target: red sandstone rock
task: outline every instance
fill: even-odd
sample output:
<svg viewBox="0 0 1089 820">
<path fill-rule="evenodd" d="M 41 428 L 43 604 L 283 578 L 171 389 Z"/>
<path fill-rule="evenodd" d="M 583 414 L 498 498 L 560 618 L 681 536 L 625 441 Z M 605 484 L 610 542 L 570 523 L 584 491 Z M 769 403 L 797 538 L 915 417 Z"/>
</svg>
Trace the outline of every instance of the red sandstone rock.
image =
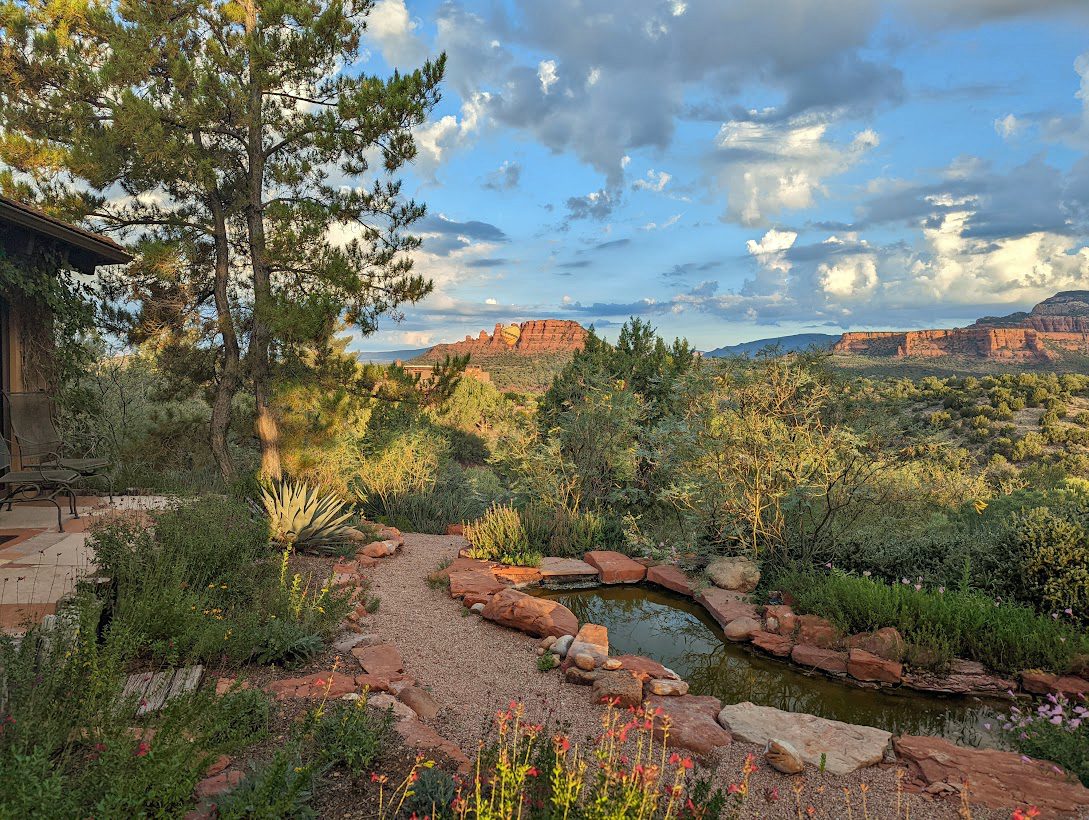
<svg viewBox="0 0 1089 820">
<path fill-rule="evenodd" d="M 901 663 L 889 660 L 862 649 L 855 648 L 850 650 L 848 658 L 847 671 L 855 680 L 889 683 L 898 683 L 902 677 L 903 667 Z"/>
<path fill-rule="evenodd" d="M 498 566 L 492 569 L 492 574 L 501 582 L 518 588 L 539 583 L 542 579 L 542 575 L 538 569 L 531 567 L 509 566 Z"/>
<path fill-rule="evenodd" d="M 543 558 L 537 571 L 541 572 L 543 583 L 567 583 L 593 581 L 598 577 L 598 570 L 594 567 L 581 560 L 548 556 Z"/>
<path fill-rule="evenodd" d="M 370 646 L 353 648 L 350 653 L 356 657 L 364 671 L 368 674 L 386 677 L 391 677 L 403 671 L 403 661 L 399 652 L 396 647 L 390 644 L 375 644 Z"/>
<path fill-rule="evenodd" d="M 654 736 L 659 739 L 665 738 L 666 746 L 686 749 L 702 756 L 710 755 L 716 748 L 728 746 L 732 740 L 730 733 L 720 726 L 717 717 L 722 705 L 717 698 L 706 696 L 685 695 L 680 697 L 650 695 L 646 700 L 648 706 L 655 710 L 660 709 L 662 713 L 654 718 Z M 665 730 L 668 723 L 668 736 Z"/>
<path fill-rule="evenodd" d="M 221 772 L 201 780 L 195 788 L 194 795 L 197 800 L 203 800 L 222 795 L 236 787 L 245 777 L 244 772 L 235 770 Z"/>
<path fill-rule="evenodd" d="M 798 618 L 799 625 L 797 639 L 799 643 L 824 648 L 830 648 L 840 645 L 842 641 L 842 637 L 838 629 L 827 620 L 818 616 L 810 615 L 803 615 Z"/>
<path fill-rule="evenodd" d="M 786 636 L 792 636 L 797 626 L 798 618 L 789 605 L 771 605 L 766 607 L 764 615 L 766 619 L 775 619 L 777 628 L 773 629 L 769 627 L 767 631 Z"/>
<path fill-rule="evenodd" d="M 1050 763 L 1023 758 L 1017 753 L 959 747 L 941 738 L 933 737 L 903 736 L 893 739 L 894 748 L 899 758 L 907 764 L 911 772 L 925 785 L 945 783 L 957 786 L 967 781 L 969 802 L 996 809 L 1007 809 L 1034 805 L 1043 812 L 1043 817 L 1066 816 L 1083 816 L 1089 809 L 1089 790 L 1071 779 L 1059 768 Z"/>
<path fill-rule="evenodd" d="M 723 629 L 724 634 L 727 639 L 734 641 L 745 641 L 750 640 L 753 635 L 761 631 L 761 622 L 757 618 L 747 617 L 742 617 L 730 621 Z"/>
<path fill-rule="evenodd" d="M 465 598 L 471 594 L 475 600 L 465 605 L 470 606 L 478 600 L 485 600 L 495 593 L 505 588 L 505 584 L 498 580 L 490 569 L 485 568 L 453 572 L 449 572 L 450 596 L 457 598 Z"/>
<path fill-rule="evenodd" d="M 702 590 L 695 600 L 701 603 L 722 627 L 736 619 L 746 617 L 755 619 L 757 615 L 756 609 L 742 594 L 713 587 Z"/>
<path fill-rule="evenodd" d="M 631 672 L 644 682 L 652 678 L 665 679 L 676 679 L 677 675 L 658 662 L 642 656 L 632 655 L 624 655 L 613 658 L 620 663 L 622 668 Z"/>
<path fill-rule="evenodd" d="M 432 720 L 438 715 L 440 707 L 428 691 L 416 685 L 410 685 L 397 692 L 397 697 L 408 706 L 423 720 Z"/>
<path fill-rule="evenodd" d="M 578 630 L 578 623 L 573 613 L 565 607 L 553 601 L 533 597 L 511 588 L 507 588 L 495 594 L 487 604 L 481 614 L 485 618 L 505 626 L 519 630 L 536 637 L 574 635 Z"/>
<path fill-rule="evenodd" d="M 587 654 L 593 659 L 594 665 L 599 665 L 608 657 L 609 651 L 608 631 L 606 627 L 589 623 L 582 625 L 568 650 L 566 657 L 568 661 L 572 661 L 581 653 Z"/>
<path fill-rule="evenodd" d="M 595 701 L 603 701 L 618 700 L 617 706 L 624 708 L 638 706 L 642 703 L 643 695 L 643 683 L 631 672 L 624 670 L 618 671 L 601 671 L 593 682 L 593 695 Z"/>
<path fill-rule="evenodd" d="M 370 556 L 366 556 L 361 553 L 357 553 L 356 558 L 356 564 L 359 569 L 369 569 L 377 566 L 378 561 Z"/>
<path fill-rule="evenodd" d="M 789 656 L 793 647 L 793 642 L 789 637 L 764 631 L 758 631 L 752 637 L 752 643 L 759 648 L 777 657 L 785 657 Z"/>
<path fill-rule="evenodd" d="M 463 355 L 467 353 L 478 358 L 485 358 L 508 352 L 518 355 L 531 356 L 547 353 L 575 352 L 583 347 L 587 331 L 574 321 L 547 319 L 529 321 L 516 326 L 504 326 L 498 323 L 491 335 L 482 330 L 476 338 L 468 336 L 461 342 L 437 345 L 424 354 L 423 358 L 428 361 L 440 361 L 448 355 Z"/>
<path fill-rule="evenodd" d="M 390 690 L 391 686 L 390 680 L 384 676 L 364 673 L 359 675 L 355 676 L 355 682 L 358 690 L 366 689 L 372 692 L 385 692 Z"/>
<path fill-rule="evenodd" d="M 232 762 L 232 758 L 224 754 L 218 757 L 204 772 L 205 777 L 210 777 L 219 774 L 228 768 Z"/>
<path fill-rule="evenodd" d="M 464 525 L 459 523 L 460 524 L 451 524 L 446 527 L 446 535 L 451 536 L 464 536 Z"/>
<path fill-rule="evenodd" d="M 900 661 L 904 656 L 906 645 L 898 631 L 892 627 L 886 627 L 871 633 L 861 633 L 851 636 L 847 640 L 848 647 L 852 649 L 857 648 L 891 661 Z"/>
<path fill-rule="evenodd" d="M 799 665 L 816 668 L 834 674 L 845 674 L 847 670 L 848 653 L 810 645 L 798 644 L 791 650 L 791 659 Z"/>
<path fill-rule="evenodd" d="M 291 698 L 318 698 L 327 697 L 334 699 L 356 690 L 355 678 L 337 672 L 319 672 L 302 677 L 283 679 L 271 682 L 264 687 L 267 692 L 279 700 Z"/>
<path fill-rule="evenodd" d="M 647 568 L 646 581 L 684 595 L 692 596 L 692 588 L 688 579 L 680 569 L 672 565 L 660 565 Z"/>
<path fill-rule="evenodd" d="M 470 762 L 457 745 L 447 740 L 418 719 L 410 718 L 395 722 L 395 728 L 407 745 L 425 752 L 438 752 L 457 764 L 458 772 L 468 772 L 470 768 Z"/>
<path fill-rule="evenodd" d="M 604 584 L 637 583 L 643 580 L 647 571 L 644 566 L 617 552 L 596 550 L 588 552 L 584 555 L 584 561 L 598 570 L 600 579 Z"/>
<path fill-rule="evenodd" d="M 1062 676 L 1034 670 L 1027 670 L 1021 673 L 1021 685 L 1024 690 L 1034 694 L 1045 695 L 1052 694 L 1075 698 L 1084 694 L 1089 694 L 1089 682 L 1079 677 L 1073 676 Z"/>
</svg>

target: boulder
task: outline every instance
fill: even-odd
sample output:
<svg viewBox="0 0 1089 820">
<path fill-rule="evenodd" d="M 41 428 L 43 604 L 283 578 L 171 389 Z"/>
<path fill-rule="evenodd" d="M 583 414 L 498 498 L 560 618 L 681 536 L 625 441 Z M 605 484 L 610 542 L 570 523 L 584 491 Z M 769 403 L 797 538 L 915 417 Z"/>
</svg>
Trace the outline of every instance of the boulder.
<svg viewBox="0 0 1089 820">
<path fill-rule="evenodd" d="M 364 546 L 359 552 L 363 555 L 370 558 L 381 558 L 386 557 L 392 553 L 386 541 L 374 541 Z"/>
<path fill-rule="evenodd" d="M 688 694 L 689 688 L 689 684 L 683 680 L 675 679 L 651 679 L 647 684 L 647 689 L 651 694 L 664 697 L 680 697 Z"/>
<path fill-rule="evenodd" d="M 471 612 L 478 615 L 482 613 L 486 605 L 486 602 L 477 602 L 472 604 L 469 608 Z"/>
<path fill-rule="evenodd" d="M 733 641 L 749 641 L 754 634 L 761 631 L 761 622 L 755 618 L 747 617 L 741 617 L 729 622 L 723 629 L 726 638 Z"/>
<path fill-rule="evenodd" d="M 536 598 L 511 588 L 506 588 L 494 594 L 481 613 L 484 618 L 508 627 L 522 631 L 535 637 L 573 635 L 578 631 L 578 622 L 571 611 L 557 602 Z"/>
<path fill-rule="evenodd" d="M 397 648 L 390 644 L 376 644 L 371 646 L 357 647 L 351 650 L 351 654 L 356 657 L 365 672 L 372 675 L 391 677 L 403 671 L 403 660 Z"/>
<path fill-rule="evenodd" d="M 716 587 L 711 587 L 700 592 L 696 599 L 715 619 L 722 628 L 730 622 L 739 618 L 746 617 L 756 619 L 757 615 L 756 608 L 739 593 L 720 589 Z"/>
<path fill-rule="evenodd" d="M 467 569 L 457 569 L 449 572 L 449 587 L 450 595 L 455 598 L 464 598 L 471 595 L 474 599 L 469 605 L 488 598 L 507 586 L 498 580 L 488 567 L 478 562 L 474 562 L 475 566 Z M 465 559 L 456 559 L 462 561 Z"/>
<path fill-rule="evenodd" d="M 1052 763 L 1030 759 L 1014 752 L 963 748 L 937 737 L 902 736 L 892 742 L 897 755 L 916 779 L 926 787 L 943 783 L 957 785 L 968 782 L 967 798 L 969 802 L 990 808 L 1008 810 L 1012 807 L 1034 805 L 1041 811 L 1043 817 L 1068 816 L 1084 817 L 1089 813 L 1089 791 Z"/>
<path fill-rule="evenodd" d="M 1021 673 L 1021 685 L 1024 690 L 1034 694 L 1047 695 L 1051 694 L 1064 696 L 1071 699 L 1077 699 L 1082 695 L 1089 694 L 1089 682 L 1079 677 L 1073 676 L 1061 676 L 1036 670 L 1027 670 Z"/>
<path fill-rule="evenodd" d="M 793 647 L 793 641 L 788 637 L 783 635 L 762 631 L 754 633 L 751 640 L 753 644 L 762 650 L 777 657 L 785 657 L 789 656 Z"/>
<path fill-rule="evenodd" d="M 567 654 L 577 659 L 579 654 L 588 654 L 595 661 L 595 665 L 603 663 L 609 654 L 609 646 L 608 631 L 606 627 L 594 624 L 588 623 L 582 625 L 570 646 Z"/>
<path fill-rule="evenodd" d="M 846 674 L 848 655 L 844 652 L 803 644 L 799 644 L 794 646 L 791 652 L 791 659 L 798 665 L 819 669 L 832 674 Z"/>
<path fill-rule="evenodd" d="M 791 607 L 787 605 L 770 605 L 765 608 L 765 618 L 770 622 L 766 631 L 790 637 L 793 634 L 796 628 L 798 620 Z M 773 629 L 770 623 L 773 619 L 776 623 Z"/>
<path fill-rule="evenodd" d="M 824 648 L 833 648 L 842 644 L 842 636 L 838 629 L 830 622 L 822 617 L 811 615 L 803 615 L 798 618 L 798 632 L 797 639 L 798 643 Z"/>
<path fill-rule="evenodd" d="M 198 800 L 205 800 L 223 795 L 235 788 L 245 779 L 245 772 L 238 770 L 226 770 L 206 777 L 199 781 L 194 790 L 194 797 Z"/>
<path fill-rule="evenodd" d="M 676 674 L 658 662 L 646 657 L 634 655 L 622 655 L 611 659 L 619 662 L 622 668 L 631 672 L 645 682 L 651 678 L 668 679 L 678 679 Z"/>
<path fill-rule="evenodd" d="M 440 707 L 428 691 L 419 686 L 413 685 L 401 690 L 396 696 L 405 704 L 411 708 L 420 719 L 431 720 L 437 717 Z"/>
<path fill-rule="evenodd" d="M 771 767 L 785 774 L 800 774 L 804 769 L 804 761 L 795 747 L 788 742 L 772 738 L 768 741 L 764 754 L 765 759 Z"/>
<path fill-rule="evenodd" d="M 793 713 L 745 702 L 726 706 L 719 712 L 719 722 L 735 737 L 741 740 L 766 746 L 773 739 L 779 742 L 789 744 L 805 763 L 819 767 L 823 755 L 825 769 L 833 774 L 844 775 L 863 767 L 878 764 L 883 758 L 892 734 L 885 731 L 865 726 L 857 726 L 802 713 Z"/>
<path fill-rule="evenodd" d="M 857 680 L 895 684 L 900 682 L 903 670 L 902 664 L 896 661 L 888 660 L 865 650 L 856 648 L 849 651 L 847 670 L 850 675 Z"/>
<path fill-rule="evenodd" d="M 721 589 L 748 593 L 753 591 L 758 584 L 761 576 L 759 568 L 755 562 L 745 556 L 736 556 L 717 559 L 707 566 L 707 575 L 715 586 Z"/>
<path fill-rule="evenodd" d="M 643 695 L 643 687 L 641 682 L 628 671 L 601 671 L 593 682 L 593 695 L 596 702 L 619 699 L 618 707 L 638 707 L 642 703 Z"/>
<path fill-rule="evenodd" d="M 672 565 L 659 565 L 648 568 L 646 574 L 646 581 L 686 596 L 691 596 L 693 592 L 692 587 L 688 579 L 680 569 Z"/>
<path fill-rule="evenodd" d="M 651 695 L 645 700 L 650 710 L 661 710 L 653 719 L 653 735 L 660 740 L 664 738 L 667 746 L 685 749 L 702 756 L 710 755 L 717 748 L 728 746 L 732 742 L 731 734 L 718 723 L 716 716 L 722 704 L 715 697 L 688 695 L 676 697 L 666 697 Z"/>
<path fill-rule="evenodd" d="M 538 569 L 541 575 L 543 584 L 550 585 L 584 584 L 598 581 L 598 570 L 585 562 L 575 559 L 551 557 L 544 557 Z"/>
<path fill-rule="evenodd" d="M 889 626 L 869 633 L 861 633 L 848 637 L 847 646 L 852 649 L 860 649 L 884 659 L 892 661 L 901 661 L 904 657 L 906 650 L 906 644 L 897 629 Z"/>
<path fill-rule="evenodd" d="M 643 581 L 647 571 L 645 566 L 618 552 L 610 551 L 595 550 L 586 553 L 583 558 L 586 563 L 597 569 L 601 582 L 606 584 L 637 583 Z"/>
</svg>

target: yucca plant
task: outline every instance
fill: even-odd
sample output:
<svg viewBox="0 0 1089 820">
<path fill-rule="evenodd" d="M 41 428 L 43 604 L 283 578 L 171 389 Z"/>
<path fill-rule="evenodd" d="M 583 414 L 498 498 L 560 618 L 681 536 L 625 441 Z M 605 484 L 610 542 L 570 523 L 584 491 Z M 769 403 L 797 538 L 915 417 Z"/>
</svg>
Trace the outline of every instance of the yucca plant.
<svg viewBox="0 0 1089 820">
<path fill-rule="evenodd" d="M 261 489 L 263 505 L 270 521 L 270 529 L 273 540 L 284 546 L 319 551 L 329 551 L 346 540 L 350 529 L 347 523 L 353 516 L 352 510 L 333 493 L 323 493 L 319 487 L 312 488 L 302 481 L 283 480 L 266 485 Z"/>
</svg>

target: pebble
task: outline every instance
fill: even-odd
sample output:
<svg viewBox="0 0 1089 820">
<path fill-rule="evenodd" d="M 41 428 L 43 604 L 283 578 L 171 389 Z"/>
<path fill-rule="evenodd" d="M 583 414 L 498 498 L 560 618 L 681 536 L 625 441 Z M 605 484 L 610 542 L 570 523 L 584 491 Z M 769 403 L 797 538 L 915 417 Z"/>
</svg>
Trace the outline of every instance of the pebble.
<svg viewBox="0 0 1089 820">
<path fill-rule="evenodd" d="M 597 664 L 595 659 L 592 654 L 584 652 L 579 652 L 574 657 L 574 665 L 585 671 L 590 671 L 594 670 Z"/>
<path fill-rule="evenodd" d="M 621 669 L 623 665 L 621 661 L 615 658 L 609 658 L 604 661 L 603 666 L 604 670 L 613 671 Z"/>
<path fill-rule="evenodd" d="M 478 615 L 483 612 L 486 604 L 480 602 L 473 604 L 470 608 L 470 612 Z"/>
<path fill-rule="evenodd" d="M 556 641 L 552 646 L 553 651 L 560 655 L 561 659 L 565 657 L 574 639 L 574 635 L 565 635 L 556 640 Z"/>
</svg>

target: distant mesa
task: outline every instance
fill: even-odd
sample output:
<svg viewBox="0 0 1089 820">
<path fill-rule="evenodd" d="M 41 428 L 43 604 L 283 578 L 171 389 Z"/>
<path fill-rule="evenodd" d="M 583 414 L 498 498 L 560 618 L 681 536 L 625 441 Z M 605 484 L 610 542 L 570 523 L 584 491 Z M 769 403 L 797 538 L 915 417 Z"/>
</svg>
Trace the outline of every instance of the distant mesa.
<svg viewBox="0 0 1089 820">
<path fill-rule="evenodd" d="M 712 358 L 735 356 L 753 356 L 763 351 L 773 349 L 780 354 L 806 351 L 811 349 L 830 350 L 839 340 L 841 335 L 817 333 L 804 333 L 756 340 L 722 347 L 706 352 L 704 356 Z"/>
<path fill-rule="evenodd" d="M 467 336 L 463 341 L 436 345 L 422 356 L 425 361 L 440 360 L 449 355 L 460 355 L 469 354 L 474 357 L 487 357 L 507 353 L 525 356 L 544 354 L 574 352 L 583 348 L 588 332 L 577 322 L 566 320 L 543 319 L 508 325 L 496 324 L 493 333 L 482 330 L 477 337 Z"/>
<path fill-rule="evenodd" d="M 893 332 L 863 332 L 845 333 L 832 349 L 837 354 L 900 358 L 913 357 L 931 358 L 950 356 L 1028 362 L 1045 362 L 1057 360 L 1068 354 L 1089 354 L 1089 290 L 1061 292 L 1039 303 L 1029 313 L 1019 312 L 1002 317 L 985 317 L 964 328 Z"/>
</svg>

